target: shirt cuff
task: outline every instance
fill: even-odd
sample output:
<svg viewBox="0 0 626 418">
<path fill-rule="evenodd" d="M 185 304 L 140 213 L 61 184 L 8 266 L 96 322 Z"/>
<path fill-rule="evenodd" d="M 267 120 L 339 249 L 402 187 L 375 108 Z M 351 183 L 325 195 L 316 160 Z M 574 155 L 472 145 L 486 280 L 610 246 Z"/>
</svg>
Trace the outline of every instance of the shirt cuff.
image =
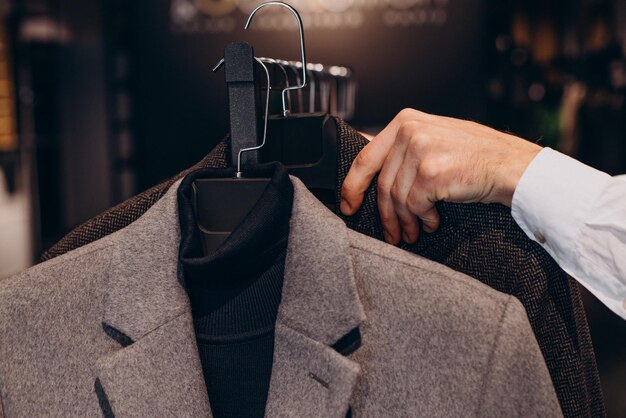
<svg viewBox="0 0 626 418">
<path fill-rule="evenodd" d="M 514 193 L 512 203 L 512 215 L 518 224 L 530 238 L 538 242 L 559 260 L 571 258 L 575 250 L 575 244 L 586 217 L 604 188 L 611 179 L 609 175 L 585 165 L 574 159 L 548 148 L 543 148 L 532 161 L 522 176 Z"/>
</svg>

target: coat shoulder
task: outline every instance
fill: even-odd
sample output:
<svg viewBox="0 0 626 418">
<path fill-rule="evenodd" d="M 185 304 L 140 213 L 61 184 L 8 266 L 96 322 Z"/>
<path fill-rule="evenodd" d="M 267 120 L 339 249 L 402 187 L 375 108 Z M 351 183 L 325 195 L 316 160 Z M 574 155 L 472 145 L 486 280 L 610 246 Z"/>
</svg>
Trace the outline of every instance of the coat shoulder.
<svg viewBox="0 0 626 418">
<path fill-rule="evenodd" d="M 400 316 L 412 315 L 438 322 L 471 322 L 466 329 L 496 329 L 505 315 L 515 317 L 522 323 L 528 323 L 526 312 L 521 303 L 514 297 L 495 290 L 473 278 L 441 264 L 353 231 L 349 231 L 349 238 L 357 280 L 361 281 L 361 288 L 366 292 L 379 295 L 385 295 L 385 301 L 401 308 L 390 311 Z"/>
<path fill-rule="evenodd" d="M 0 279 L 0 319 L 4 313 L 2 308 L 19 301 L 21 297 L 34 298 L 38 295 L 42 297 L 53 294 L 64 288 L 64 283 L 75 284 L 77 279 L 86 285 L 90 280 L 82 280 L 89 277 L 93 277 L 94 271 L 106 271 L 111 259 L 108 249 L 110 245 L 105 239 L 76 250 L 67 253 L 54 259 L 40 263 L 12 276 Z M 32 308 L 39 309 L 38 304 L 34 303 Z M 83 286 L 78 286 L 78 290 Z"/>
</svg>

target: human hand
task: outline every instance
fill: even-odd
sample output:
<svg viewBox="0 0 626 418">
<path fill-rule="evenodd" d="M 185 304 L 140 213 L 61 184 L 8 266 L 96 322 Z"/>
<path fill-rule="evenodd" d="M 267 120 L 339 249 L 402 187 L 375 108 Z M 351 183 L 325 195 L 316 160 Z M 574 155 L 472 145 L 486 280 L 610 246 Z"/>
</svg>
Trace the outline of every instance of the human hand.
<svg viewBox="0 0 626 418">
<path fill-rule="evenodd" d="M 536 144 L 473 122 L 432 115 L 407 108 L 398 114 L 391 123 L 362 150 L 355 160 L 342 186 L 341 212 L 349 216 L 357 212 L 362 203 L 365 192 L 376 174 L 380 172 L 378 179 L 378 206 L 384 229 L 385 241 L 396 245 L 402 239 L 409 244 L 415 242 L 419 235 L 419 219 L 426 232 L 433 232 L 439 227 L 440 217 L 433 203 L 440 201 L 463 203 L 477 202 L 488 203 L 500 203 L 510 207 L 514 191 L 524 171 L 541 148 Z"/>
</svg>

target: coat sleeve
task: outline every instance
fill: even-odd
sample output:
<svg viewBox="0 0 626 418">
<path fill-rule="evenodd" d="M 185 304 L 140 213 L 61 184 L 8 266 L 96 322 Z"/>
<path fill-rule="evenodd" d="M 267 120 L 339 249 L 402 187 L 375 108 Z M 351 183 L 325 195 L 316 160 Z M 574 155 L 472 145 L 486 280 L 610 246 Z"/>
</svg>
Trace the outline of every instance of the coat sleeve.
<svg viewBox="0 0 626 418">
<path fill-rule="evenodd" d="M 511 296 L 502 316 L 482 386 L 477 415 L 481 417 L 563 417 L 549 372 L 522 305 L 516 298 Z"/>
</svg>

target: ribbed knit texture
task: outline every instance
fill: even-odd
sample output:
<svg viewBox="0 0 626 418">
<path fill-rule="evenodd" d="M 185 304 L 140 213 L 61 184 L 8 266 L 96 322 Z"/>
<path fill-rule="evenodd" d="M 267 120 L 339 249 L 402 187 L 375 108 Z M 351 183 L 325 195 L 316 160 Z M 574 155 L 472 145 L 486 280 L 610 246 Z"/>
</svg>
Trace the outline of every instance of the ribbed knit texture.
<svg viewBox="0 0 626 418">
<path fill-rule="evenodd" d="M 517 297 L 523 304 L 549 370 L 564 414 L 568 417 L 601 417 L 605 415 L 602 393 L 589 330 L 581 298 L 576 284 L 537 243 L 531 241 L 515 222 L 508 208 L 500 205 L 456 204 L 442 202 L 437 205 L 442 221 L 440 229 L 434 234 L 422 233 L 417 244 L 401 246 L 406 250 L 436 261 L 473 277 L 497 290 Z M 125 227 L 138 218 L 164 194 L 174 181 L 185 175 L 191 170 L 204 167 L 226 167 L 229 143 L 227 139 L 218 144 L 215 149 L 194 167 L 92 219 L 74 230 L 43 255 L 42 260 L 47 260 L 89 243 Z M 354 159 L 368 141 L 342 120 L 336 118 L 338 143 L 337 199 L 344 179 Z M 377 209 L 375 181 L 367 190 L 362 208 L 354 217 L 342 217 L 351 229 L 382 240 L 383 232 Z"/>
<path fill-rule="evenodd" d="M 212 278 L 189 274 L 188 291 L 193 312 L 195 330 L 197 336 L 216 342 L 228 339 L 248 338 L 253 336 L 257 336 L 273 328 L 281 295 L 286 249 L 280 252 L 267 258 L 271 265 L 264 271 L 255 271 L 241 278 L 241 283 L 236 282 L 224 288 L 219 289 L 208 286 L 203 286 L 203 279 L 214 280 Z M 282 241 L 285 246 L 287 241 Z"/>
<path fill-rule="evenodd" d="M 215 418 L 260 418 L 264 417 L 272 366 L 272 360 L 274 345 L 274 330 L 263 335 L 239 342 L 229 341 L 222 344 L 215 344 L 198 338 L 198 348 L 203 367 L 203 371 L 212 413 Z"/>
<path fill-rule="evenodd" d="M 193 172 L 184 179 L 178 191 L 178 204 L 181 233 L 180 261 L 183 274 L 182 279 L 190 299 L 197 342 L 210 404 L 214 418 L 263 417 L 268 394 L 273 360 L 275 322 L 281 298 L 289 224 L 293 199 L 293 187 L 284 168 L 277 163 L 254 168 L 254 176 L 271 178 L 269 185 L 251 211 L 214 254 L 203 255 L 199 229 L 196 225 L 192 184 L 196 179 L 232 177 L 233 171 L 229 169 L 206 169 Z"/>
</svg>

